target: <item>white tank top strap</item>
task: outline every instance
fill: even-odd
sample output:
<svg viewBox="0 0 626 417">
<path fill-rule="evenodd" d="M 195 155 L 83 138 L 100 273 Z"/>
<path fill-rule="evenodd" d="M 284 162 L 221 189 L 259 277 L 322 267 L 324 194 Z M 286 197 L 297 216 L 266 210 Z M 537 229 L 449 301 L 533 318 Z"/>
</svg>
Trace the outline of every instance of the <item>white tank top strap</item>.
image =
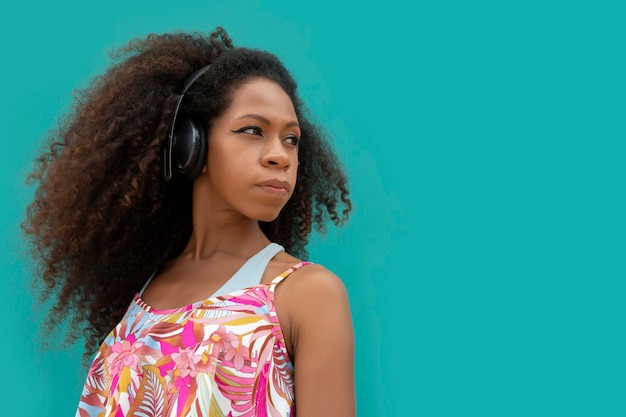
<svg viewBox="0 0 626 417">
<path fill-rule="evenodd" d="M 139 296 L 141 297 L 143 293 L 147 287 L 156 275 L 157 273 L 156 269 L 147 280 L 146 282 L 138 293 Z"/>
<path fill-rule="evenodd" d="M 209 297 L 210 298 L 218 295 L 231 293 L 231 292 L 246 288 L 260 284 L 264 272 L 271 259 L 279 252 L 284 251 L 284 247 L 276 243 L 271 243 L 250 258 L 236 271 L 234 275 Z"/>
<path fill-rule="evenodd" d="M 271 260 L 279 251 L 284 251 L 284 247 L 275 243 L 270 243 L 265 247 L 250 258 L 237 270 L 233 276 L 211 295 L 212 298 L 217 295 L 224 294 L 256 285 L 260 284 L 264 271 Z M 140 297 L 158 272 L 155 270 L 138 293 Z"/>
</svg>

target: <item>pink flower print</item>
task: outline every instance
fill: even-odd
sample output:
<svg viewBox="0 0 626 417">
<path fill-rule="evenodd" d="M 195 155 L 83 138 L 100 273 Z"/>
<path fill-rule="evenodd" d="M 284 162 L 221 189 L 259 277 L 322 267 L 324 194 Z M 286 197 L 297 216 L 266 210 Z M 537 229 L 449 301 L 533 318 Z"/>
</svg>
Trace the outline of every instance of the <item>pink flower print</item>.
<svg viewBox="0 0 626 417">
<path fill-rule="evenodd" d="M 215 356 L 223 353 L 223 359 L 228 362 L 231 362 L 236 370 L 241 370 L 245 363 L 245 359 L 249 359 L 249 352 L 246 346 L 242 346 L 239 336 L 231 332 L 227 332 L 225 326 L 221 325 L 216 331 L 212 333 L 210 337 L 213 343 L 213 351 Z"/>
<path fill-rule="evenodd" d="M 208 373 L 213 365 L 213 361 L 206 353 L 198 353 L 192 348 L 187 348 L 189 349 L 180 350 L 171 354 L 172 361 L 175 363 L 175 367 L 178 378 L 186 378 L 187 376 L 194 377 L 199 373 Z"/>
<path fill-rule="evenodd" d="M 129 340 L 123 340 L 120 342 L 116 342 L 111 348 L 111 352 L 106 360 L 109 364 L 109 372 L 113 375 L 119 375 L 124 368 L 130 368 L 131 370 L 138 371 L 139 366 L 139 356 L 134 353 L 145 345 L 143 342 L 136 342 L 134 337 Z"/>
<path fill-rule="evenodd" d="M 190 391 L 194 392 L 193 384 L 194 384 L 193 378 L 200 373 L 214 373 L 215 367 L 213 359 L 205 353 L 199 354 L 195 352 L 195 348 L 191 347 L 172 352 L 169 356 L 171 360 L 167 365 L 161 367 L 161 371 L 169 375 L 170 379 L 167 384 L 169 392 L 177 392 L 178 402 L 176 416 L 183 415 L 183 411 L 188 400 Z"/>
<path fill-rule="evenodd" d="M 198 375 L 198 373 L 210 373 L 214 368 L 214 358 L 211 358 L 205 348 L 198 344 L 194 335 L 193 326 L 193 322 L 188 321 L 184 325 L 180 340 L 180 344 L 173 345 L 164 341 L 160 341 L 161 349 L 161 353 L 165 356 L 169 356 L 170 360 L 165 362 L 159 366 L 162 375 L 169 375 L 173 384 L 177 386 L 186 384 L 190 377 L 192 378 Z"/>
</svg>

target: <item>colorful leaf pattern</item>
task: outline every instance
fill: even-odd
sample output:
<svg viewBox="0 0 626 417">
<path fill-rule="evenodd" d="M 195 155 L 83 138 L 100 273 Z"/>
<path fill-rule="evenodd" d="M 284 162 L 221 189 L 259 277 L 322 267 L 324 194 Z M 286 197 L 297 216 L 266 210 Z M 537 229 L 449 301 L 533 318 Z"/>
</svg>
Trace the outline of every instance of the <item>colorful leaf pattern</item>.
<svg viewBox="0 0 626 417">
<path fill-rule="evenodd" d="M 284 278 L 309 262 L 301 262 L 288 269 L 267 285 L 262 284 L 198 302 L 179 309 L 155 310 L 136 295 L 122 320 L 108 336 L 95 356 L 86 380 L 76 417 L 118 417 L 127 416 L 150 417 L 194 417 L 198 416 L 219 417 L 237 417 L 294 416 L 294 404 L 293 367 L 287 352 L 274 306 L 274 289 Z"/>
</svg>

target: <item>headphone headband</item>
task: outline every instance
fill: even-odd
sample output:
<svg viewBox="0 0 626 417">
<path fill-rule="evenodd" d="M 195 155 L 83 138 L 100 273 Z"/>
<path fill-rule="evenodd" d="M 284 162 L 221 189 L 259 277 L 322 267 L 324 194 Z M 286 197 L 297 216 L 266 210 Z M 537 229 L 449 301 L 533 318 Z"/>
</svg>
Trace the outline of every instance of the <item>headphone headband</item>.
<svg viewBox="0 0 626 417">
<path fill-rule="evenodd" d="M 184 96 L 190 88 L 211 66 L 207 65 L 193 72 L 187 79 L 184 87 L 180 95 L 176 104 L 167 145 L 164 151 L 164 170 L 163 175 L 165 180 L 168 181 L 172 178 L 173 174 L 172 169 L 172 153 L 174 142 L 174 134 L 179 110 Z"/>
</svg>

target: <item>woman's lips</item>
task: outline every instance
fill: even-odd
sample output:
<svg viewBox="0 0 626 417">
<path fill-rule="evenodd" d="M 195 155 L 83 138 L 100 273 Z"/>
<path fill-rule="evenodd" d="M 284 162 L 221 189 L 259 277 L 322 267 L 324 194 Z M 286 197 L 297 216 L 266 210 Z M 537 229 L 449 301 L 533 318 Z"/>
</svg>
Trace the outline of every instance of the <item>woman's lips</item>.
<svg viewBox="0 0 626 417">
<path fill-rule="evenodd" d="M 257 185 L 261 188 L 261 189 L 269 193 L 280 196 L 284 196 L 288 195 L 290 189 L 290 185 L 288 182 L 277 180 L 268 180 L 270 181 L 265 181 Z"/>
</svg>

